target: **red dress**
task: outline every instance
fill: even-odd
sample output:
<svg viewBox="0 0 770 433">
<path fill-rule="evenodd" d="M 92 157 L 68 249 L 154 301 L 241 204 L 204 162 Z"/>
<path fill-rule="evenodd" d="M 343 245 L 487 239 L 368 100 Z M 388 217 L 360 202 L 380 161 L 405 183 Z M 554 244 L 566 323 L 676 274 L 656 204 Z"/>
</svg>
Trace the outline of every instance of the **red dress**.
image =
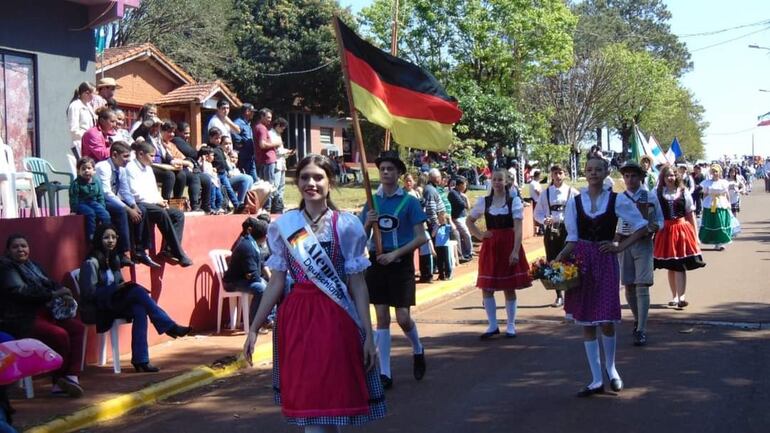
<svg viewBox="0 0 770 433">
<path fill-rule="evenodd" d="M 694 227 L 684 219 L 689 212 L 688 203 L 690 201 L 683 190 L 679 190 L 676 196 L 669 199 L 658 193 L 658 198 L 660 202 L 664 216 L 664 227 L 655 235 L 654 250 L 654 268 L 661 268 L 681 272 L 697 269 L 705 266 L 697 241 Z"/>
<path fill-rule="evenodd" d="M 516 265 L 511 266 L 508 260 L 513 249 L 515 235 L 514 228 L 514 221 L 512 213 L 513 199 L 509 197 L 506 204 L 508 211 L 502 215 L 491 214 L 489 210 L 492 202 L 492 195 L 484 197 L 484 214 L 487 230 L 492 233 L 492 237 L 483 239 L 481 247 L 476 287 L 483 290 L 492 291 L 516 289 L 522 289 L 531 286 L 531 279 L 529 275 L 529 265 L 524 250 L 521 245 L 518 252 L 519 259 Z"/>
</svg>

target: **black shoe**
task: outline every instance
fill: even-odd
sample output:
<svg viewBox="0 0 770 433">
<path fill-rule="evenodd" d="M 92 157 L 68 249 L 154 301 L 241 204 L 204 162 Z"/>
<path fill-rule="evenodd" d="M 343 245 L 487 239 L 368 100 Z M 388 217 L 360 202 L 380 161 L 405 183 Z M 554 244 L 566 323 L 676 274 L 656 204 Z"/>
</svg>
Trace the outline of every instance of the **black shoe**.
<svg viewBox="0 0 770 433">
<path fill-rule="evenodd" d="M 164 333 L 173 338 L 183 337 L 189 334 L 192 330 L 192 328 L 188 326 L 187 327 L 183 326 L 175 325 Z"/>
<path fill-rule="evenodd" d="M 618 392 L 622 391 L 624 385 L 622 380 L 619 378 L 615 378 L 617 379 L 611 379 L 610 382 L 610 387 L 614 392 Z"/>
<path fill-rule="evenodd" d="M 60 377 L 55 383 L 65 392 L 67 396 L 74 398 L 79 398 L 83 396 L 84 390 L 80 384 L 66 377 Z"/>
<path fill-rule="evenodd" d="M 518 337 L 516 333 L 506 332 L 505 334 L 505 338 L 509 338 L 510 339 Z"/>
<path fill-rule="evenodd" d="M 182 255 L 178 260 L 181 267 L 188 267 L 193 265 L 193 261 L 187 256 L 186 255 Z"/>
<path fill-rule="evenodd" d="M 636 346 L 645 346 L 647 343 L 647 339 L 646 335 L 644 331 L 635 331 L 633 337 L 633 345 Z"/>
<path fill-rule="evenodd" d="M 551 304 L 551 307 L 556 308 L 562 307 L 564 304 L 564 299 L 561 297 L 557 297 L 555 301 Z"/>
<path fill-rule="evenodd" d="M 416 380 L 420 380 L 424 377 L 426 370 L 426 364 L 425 359 L 424 350 L 423 348 L 423 353 L 419 354 L 413 354 L 413 375 Z"/>
<path fill-rule="evenodd" d="M 605 392 L 604 387 L 605 386 L 601 385 L 600 386 L 596 388 L 592 388 L 586 387 L 582 389 L 577 393 L 577 397 L 589 397 L 596 394 L 602 394 Z"/>
<path fill-rule="evenodd" d="M 421 277 L 418 282 L 423 284 L 428 283 L 428 284 L 432 282 L 433 281 L 432 277 L 423 278 Z"/>
<path fill-rule="evenodd" d="M 161 268 L 161 265 L 153 260 L 145 253 L 141 252 L 142 253 L 135 253 L 133 257 L 133 262 L 143 264 L 151 268 Z"/>
<path fill-rule="evenodd" d="M 500 334 L 500 332 L 499 328 L 498 328 L 493 331 L 483 333 L 480 337 L 481 340 L 485 340 L 489 339 L 494 336 Z"/>
<path fill-rule="evenodd" d="M 123 255 L 122 254 L 119 258 L 120 267 L 127 267 L 134 266 L 135 264 L 131 259 Z"/>
<path fill-rule="evenodd" d="M 147 362 L 148 363 L 132 363 L 133 366 L 136 372 L 149 373 L 153 373 L 158 372 L 161 370 L 159 368 Z"/>
<path fill-rule="evenodd" d="M 393 379 L 383 374 L 381 374 L 380 377 L 381 382 L 383 387 L 383 389 L 391 389 L 393 386 Z"/>
</svg>

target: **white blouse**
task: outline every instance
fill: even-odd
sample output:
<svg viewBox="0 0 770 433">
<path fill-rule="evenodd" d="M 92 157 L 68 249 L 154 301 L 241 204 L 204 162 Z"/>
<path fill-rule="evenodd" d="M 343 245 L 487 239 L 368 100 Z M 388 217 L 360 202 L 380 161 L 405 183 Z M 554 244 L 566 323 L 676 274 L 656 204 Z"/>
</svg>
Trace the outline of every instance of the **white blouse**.
<svg viewBox="0 0 770 433">
<path fill-rule="evenodd" d="M 521 199 L 518 195 L 512 198 L 511 213 L 512 218 L 522 220 L 523 218 L 523 211 L 524 207 Z M 482 196 L 478 198 L 469 215 L 475 220 L 483 216 L 485 212 L 485 197 Z M 504 202 L 502 206 L 495 206 L 493 203 L 488 210 L 491 215 L 505 215 L 508 211 L 507 203 Z"/>
<path fill-rule="evenodd" d="M 647 221 L 638 210 L 637 206 L 623 194 L 618 194 L 615 203 L 615 215 L 625 221 L 631 228 L 631 233 L 647 226 Z M 584 211 L 589 217 L 593 218 L 606 212 L 609 202 L 610 192 L 605 189 L 602 190 L 601 194 L 597 199 L 595 212 L 591 208 L 591 200 L 587 188 L 583 188 L 577 197 L 580 199 Z M 575 202 L 576 198 L 573 195 L 567 203 L 565 211 L 565 226 L 567 230 L 566 242 L 575 242 L 579 240 L 578 231 L 578 216 Z"/>
<path fill-rule="evenodd" d="M 96 116 L 90 105 L 83 103 L 80 99 L 76 99 L 68 105 L 67 116 L 70 135 L 73 145 L 80 150 L 82 138 L 86 131 L 94 126 L 96 121 Z"/>
<path fill-rule="evenodd" d="M 356 216 L 347 212 L 339 212 L 339 217 L 337 223 L 337 232 L 344 261 L 345 274 L 350 275 L 362 272 L 369 267 L 371 263 L 365 253 L 367 238 L 362 224 Z M 265 264 L 270 270 L 286 272 L 289 268 L 285 257 L 287 250 L 285 242 L 280 236 L 277 223 L 271 223 L 268 228 L 268 243 L 271 253 Z M 327 242 L 332 240 L 332 212 L 327 212 L 323 218 L 324 222 L 322 229 L 315 234 L 319 242 Z M 301 212 L 298 210 L 292 210 L 286 213 Z"/>
<path fill-rule="evenodd" d="M 730 204 L 728 198 L 729 183 L 725 180 L 721 179 L 714 181 L 710 179 L 706 179 L 701 184 L 703 191 L 703 201 L 702 205 L 704 209 L 710 208 L 712 204 L 712 200 L 717 200 L 716 203 L 717 208 L 721 208 L 730 209 Z"/>
</svg>

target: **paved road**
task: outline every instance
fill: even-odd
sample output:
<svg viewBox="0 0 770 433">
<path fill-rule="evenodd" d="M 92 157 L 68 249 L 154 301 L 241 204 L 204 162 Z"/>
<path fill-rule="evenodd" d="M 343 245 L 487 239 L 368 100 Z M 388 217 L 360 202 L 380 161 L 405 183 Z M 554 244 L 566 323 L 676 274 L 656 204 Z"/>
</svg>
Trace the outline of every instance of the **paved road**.
<svg viewBox="0 0 770 433">
<path fill-rule="evenodd" d="M 561 312 L 544 306 L 551 296 L 539 286 L 520 292 L 519 338 L 480 342 L 477 337 L 484 328 L 480 297 L 475 290 L 422 310 L 417 316 L 428 353 L 428 374 L 421 383 L 411 379 L 411 359 L 403 337 L 394 332 L 394 389 L 388 393 L 389 417 L 365 428 L 374 432 L 596 432 L 601 428 L 610 431 L 637 432 L 762 433 L 770 431 L 770 286 L 767 269 L 770 261 L 770 195 L 755 189 L 754 195 L 745 200 L 741 217 L 745 232 L 724 252 L 704 252 L 708 267 L 690 274 L 688 297 L 692 306 L 681 312 L 663 307 L 669 296 L 664 274 L 656 274 L 658 284 L 654 287 L 650 345 L 642 349 L 630 346 L 629 320 L 619 330 L 618 368 L 628 387 L 620 394 L 579 400 L 573 395 L 590 377 L 577 327 L 561 322 Z M 144 410 L 88 431 L 118 433 L 153 432 L 297 432 L 295 428 L 286 425 L 272 399 L 267 364 Z M 735 327 L 736 321 L 750 329 Z"/>
</svg>

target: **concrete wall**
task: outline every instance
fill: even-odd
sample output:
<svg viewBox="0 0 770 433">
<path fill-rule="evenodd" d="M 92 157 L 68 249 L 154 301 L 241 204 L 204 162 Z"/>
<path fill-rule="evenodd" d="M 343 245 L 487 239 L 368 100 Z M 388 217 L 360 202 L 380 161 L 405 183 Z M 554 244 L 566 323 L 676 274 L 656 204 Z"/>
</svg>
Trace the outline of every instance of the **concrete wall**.
<svg viewBox="0 0 770 433">
<path fill-rule="evenodd" d="M 48 0 L 3 1 L 0 16 L 0 49 L 35 55 L 37 77 L 37 93 L 38 155 L 50 161 L 57 169 L 68 170 L 65 154 L 69 151 L 70 143 L 66 117 L 66 110 L 75 89 L 83 81 L 94 81 L 94 41 L 92 29 L 76 30 L 88 25 L 88 11 L 85 6 L 68 2 Z"/>
</svg>

